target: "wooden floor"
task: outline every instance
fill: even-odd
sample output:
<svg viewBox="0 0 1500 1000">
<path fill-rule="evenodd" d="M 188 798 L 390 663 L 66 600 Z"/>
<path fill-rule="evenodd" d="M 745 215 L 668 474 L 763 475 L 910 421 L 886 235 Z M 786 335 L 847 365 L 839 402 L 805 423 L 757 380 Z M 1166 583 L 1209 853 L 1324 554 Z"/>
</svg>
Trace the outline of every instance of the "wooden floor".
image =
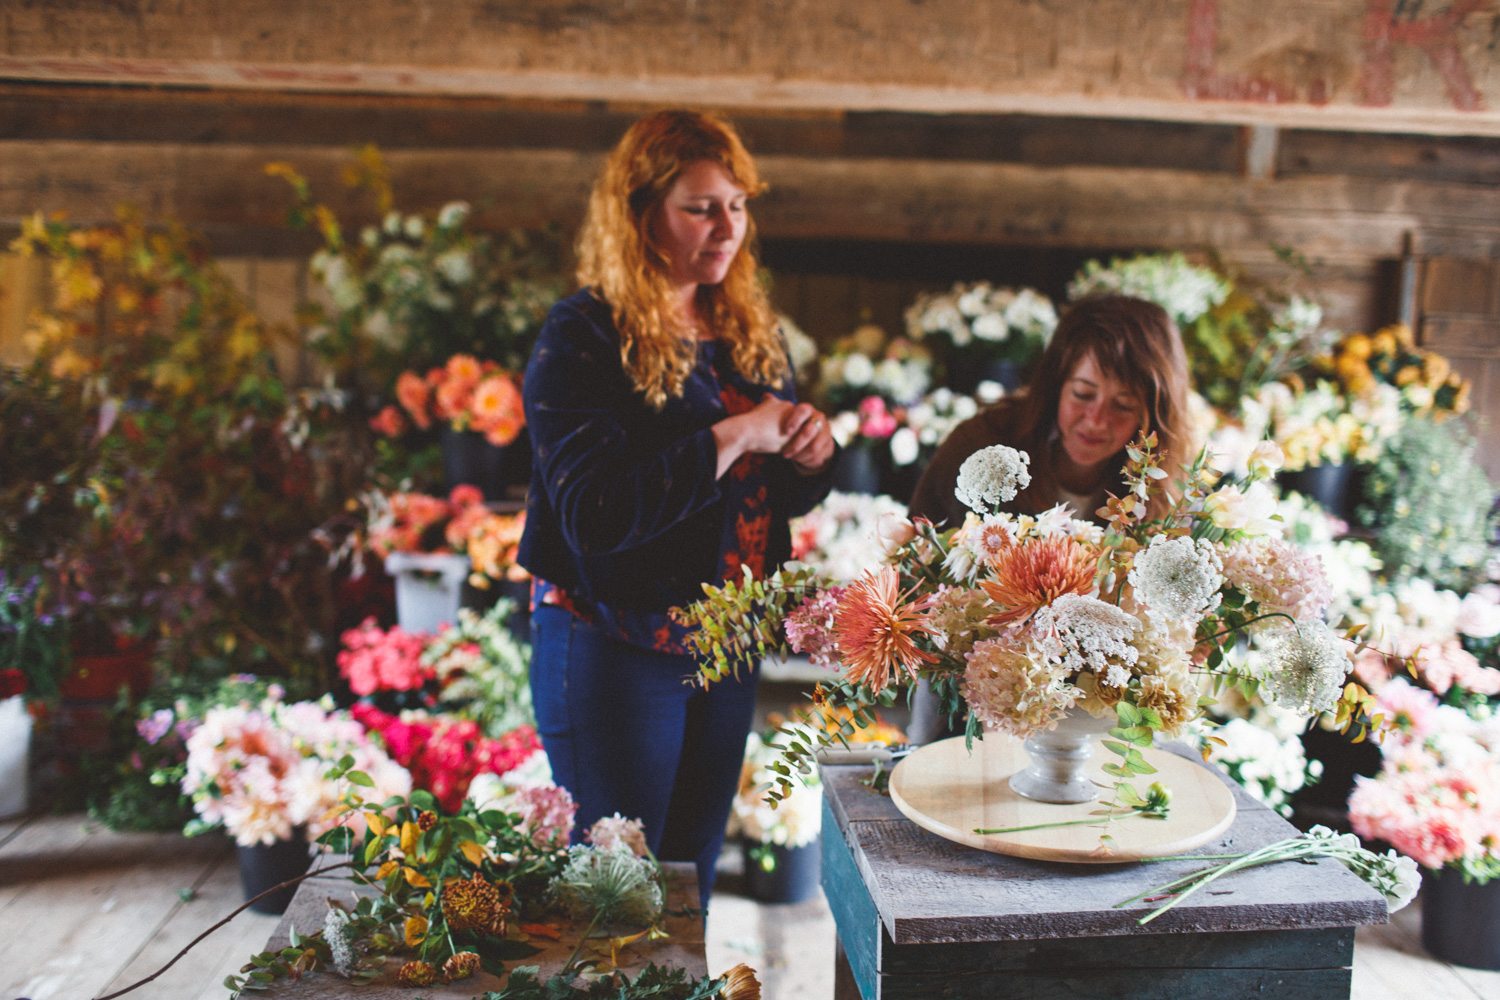
<svg viewBox="0 0 1500 1000">
<path fill-rule="evenodd" d="M 190 840 L 168 835 L 125 835 L 89 828 L 77 816 L 64 816 L 0 822 L 0 1000 L 73 1000 L 104 995 L 148 974 L 241 901 L 232 848 L 221 838 Z M 709 921 L 708 966 L 716 972 L 744 960 L 760 971 L 766 1000 L 820 1000 L 833 997 L 833 922 L 822 899 L 786 906 L 759 905 L 738 894 L 738 856 L 727 850 Z M 1500 973 L 1459 968 L 1429 959 L 1420 949 L 1416 907 L 1398 913 L 1392 924 L 1358 931 L 1352 996 L 1358 1000 L 1403 1000 L 1414 997 L 1472 1000 L 1500 999 Z M 142 1000 L 223 1000 L 227 995 L 221 981 L 264 944 L 278 918 L 246 912 L 206 940 L 163 976 L 131 995 Z"/>
</svg>

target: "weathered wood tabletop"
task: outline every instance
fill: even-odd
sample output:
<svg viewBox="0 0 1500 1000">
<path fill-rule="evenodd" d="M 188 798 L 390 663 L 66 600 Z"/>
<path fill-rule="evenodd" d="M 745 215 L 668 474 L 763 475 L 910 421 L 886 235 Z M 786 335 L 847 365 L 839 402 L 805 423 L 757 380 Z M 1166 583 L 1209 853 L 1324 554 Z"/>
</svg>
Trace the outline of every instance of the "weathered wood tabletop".
<svg viewBox="0 0 1500 1000">
<path fill-rule="evenodd" d="M 1355 926 L 1386 922 L 1385 899 L 1335 861 L 1267 866 L 1240 873 L 1197 894 L 1143 928 L 1136 921 L 1147 912 L 1143 903 L 1119 910 L 1113 905 L 1204 866 L 1190 860 L 1086 866 L 1044 862 L 989 853 L 950 842 L 907 821 L 887 798 L 866 788 L 867 766 L 825 766 L 824 886 L 839 932 L 838 996 L 871 1000 L 910 997 L 1166 997 L 1307 996 L 1322 999 L 1349 995 Z M 1199 855 L 1246 852 L 1296 833 L 1289 823 L 1235 787 L 1238 816 L 1226 835 L 1194 852 Z"/>
<path fill-rule="evenodd" d="M 639 942 L 619 952 L 619 968 L 633 975 L 650 962 L 686 968 L 695 978 L 707 975 L 703 922 L 698 910 L 698 893 L 695 867 L 689 863 L 665 863 L 667 890 L 665 929 L 669 937 L 653 942 Z M 354 885 L 346 876 L 330 875 L 311 878 L 302 884 L 267 944 L 267 951 L 283 948 L 290 942 L 290 931 L 294 926 L 300 934 L 322 929 L 330 897 L 349 903 L 355 902 Z M 401 962 L 392 960 L 387 963 L 388 976 L 359 988 L 334 974 L 316 973 L 294 983 L 285 982 L 259 995 L 294 1000 L 346 1000 L 353 995 L 363 1000 L 413 1000 L 413 988 L 398 985 L 393 977 Z M 543 979 L 560 970 L 578 943 L 583 927 L 563 925 L 560 940 L 534 939 L 533 944 L 542 949 L 537 954 L 508 963 L 508 969 L 519 965 L 538 966 Z M 482 972 L 470 978 L 446 985 L 436 984 L 419 991 L 424 1000 L 466 1000 L 504 985 L 504 977 Z M 608 955 L 608 939 L 599 938 L 586 944 L 583 955 L 594 955 L 596 947 Z"/>
</svg>

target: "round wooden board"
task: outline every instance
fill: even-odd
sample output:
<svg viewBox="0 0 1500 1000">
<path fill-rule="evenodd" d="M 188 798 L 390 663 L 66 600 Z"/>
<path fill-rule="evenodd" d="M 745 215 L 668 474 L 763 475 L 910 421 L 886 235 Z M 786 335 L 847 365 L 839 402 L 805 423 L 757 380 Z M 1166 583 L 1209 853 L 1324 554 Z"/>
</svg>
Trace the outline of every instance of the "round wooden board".
<svg viewBox="0 0 1500 1000">
<path fill-rule="evenodd" d="M 992 732 L 974 743 L 971 755 L 962 736 L 923 746 L 901 761 L 891 774 L 889 788 L 894 805 L 914 823 L 944 838 L 982 850 L 1045 861 L 1104 864 L 1180 854 L 1217 838 L 1232 825 L 1236 811 L 1233 797 L 1227 786 L 1204 766 L 1166 751 L 1146 748 L 1141 752 L 1158 773 L 1134 779 L 1138 789 L 1158 780 L 1173 793 L 1168 818 L 1159 821 L 1135 816 L 1087 824 L 994 835 L 975 834 L 974 828 L 994 829 L 1087 818 L 1112 796 L 1114 779 L 1102 771 L 1104 765 L 1119 758 L 1097 749 L 1092 766 L 1092 778 L 1101 785 L 1101 798 L 1089 803 L 1062 805 L 1036 802 L 1020 796 L 1009 788 L 1008 778 L 1027 764 L 1027 755 L 1020 740 Z"/>
</svg>

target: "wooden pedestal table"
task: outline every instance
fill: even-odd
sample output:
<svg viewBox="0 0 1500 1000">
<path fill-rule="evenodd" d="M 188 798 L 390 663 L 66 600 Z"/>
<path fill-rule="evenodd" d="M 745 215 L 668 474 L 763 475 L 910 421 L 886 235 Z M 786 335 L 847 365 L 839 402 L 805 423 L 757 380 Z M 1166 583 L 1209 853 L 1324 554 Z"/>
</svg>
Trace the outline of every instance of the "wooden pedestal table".
<svg viewBox="0 0 1500 1000">
<path fill-rule="evenodd" d="M 1196 870 L 1206 862 L 1183 859 L 1148 863 L 1061 863 L 976 850 L 925 830 L 904 817 L 890 799 L 865 787 L 870 766 L 824 766 L 823 884 L 839 932 L 835 995 L 842 1000 L 903 1000 L 907 998 L 1174 998 L 1331 998 L 1349 995 L 1355 926 L 1387 921 L 1385 899 L 1334 860 L 1263 866 L 1215 883 L 1142 928 L 1136 921 L 1149 911 L 1145 903 L 1118 910 L 1114 904 Z M 1290 824 L 1217 774 L 1205 771 L 1232 794 L 1237 811 L 1230 828 L 1193 851 L 1194 855 L 1246 852 L 1296 834 Z"/>
<path fill-rule="evenodd" d="M 621 951 L 621 969 L 634 976 L 650 963 L 683 967 L 695 978 L 707 975 L 703 923 L 698 910 L 698 892 L 695 866 L 690 863 L 664 863 L 667 886 L 665 927 L 670 937 L 656 942 L 641 941 Z M 504 977 L 481 972 L 470 978 L 446 985 L 440 983 L 417 990 L 396 984 L 394 975 L 401 963 L 392 959 L 387 965 L 389 975 L 365 986 L 355 986 L 333 973 L 317 972 L 297 982 L 282 981 L 258 996 L 289 998 L 293 1000 L 414 1000 L 467 1000 L 504 986 Z M 305 880 L 267 943 L 265 950 L 276 950 L 289 945 L 289 930 L 294 927 L 301 933 L 310 933 L 322 928 L 330 897 L 350 905 L 356 898 L 354 884 L 343 873 Z M 541 952 L 508 963 L 507 969 L 520 965 L 538 966 L 543 980 L 559 971 L 572 952 L 584 927 L 564 924 L 560 941 L 535 940 Z M 601 937 L 597 943 L 607 950 L 608 941 Z M 588 944 L 582 954 L 590 955 Z"/>
</svg>

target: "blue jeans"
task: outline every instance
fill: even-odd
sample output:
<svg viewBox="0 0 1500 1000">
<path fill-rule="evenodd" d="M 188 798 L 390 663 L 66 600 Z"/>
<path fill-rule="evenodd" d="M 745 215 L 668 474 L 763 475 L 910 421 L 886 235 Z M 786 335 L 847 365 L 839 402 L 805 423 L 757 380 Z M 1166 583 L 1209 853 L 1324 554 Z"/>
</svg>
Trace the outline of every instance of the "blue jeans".
<svg viewBox="0 0 1500 1000">
<path fill-rule="evenodd" d="M 559 606 L 542 605 L 533 612 L 533 649 L 530 678 L 538 730 L 557 784 L 567 788 L 578 804 L 573 838 L 576 843 L 598 818 L 616 813 L 643 821 L 648 845 L 662 861 L 690 861 L 696 863 L 701 904 L 706 911 L 716 867 L 754 713 L 756 673 L 722 681 L 705 690 L 686 681 L 697 671 L 693 657 L 655 652 L 614 640 Z"/>
</svg>

